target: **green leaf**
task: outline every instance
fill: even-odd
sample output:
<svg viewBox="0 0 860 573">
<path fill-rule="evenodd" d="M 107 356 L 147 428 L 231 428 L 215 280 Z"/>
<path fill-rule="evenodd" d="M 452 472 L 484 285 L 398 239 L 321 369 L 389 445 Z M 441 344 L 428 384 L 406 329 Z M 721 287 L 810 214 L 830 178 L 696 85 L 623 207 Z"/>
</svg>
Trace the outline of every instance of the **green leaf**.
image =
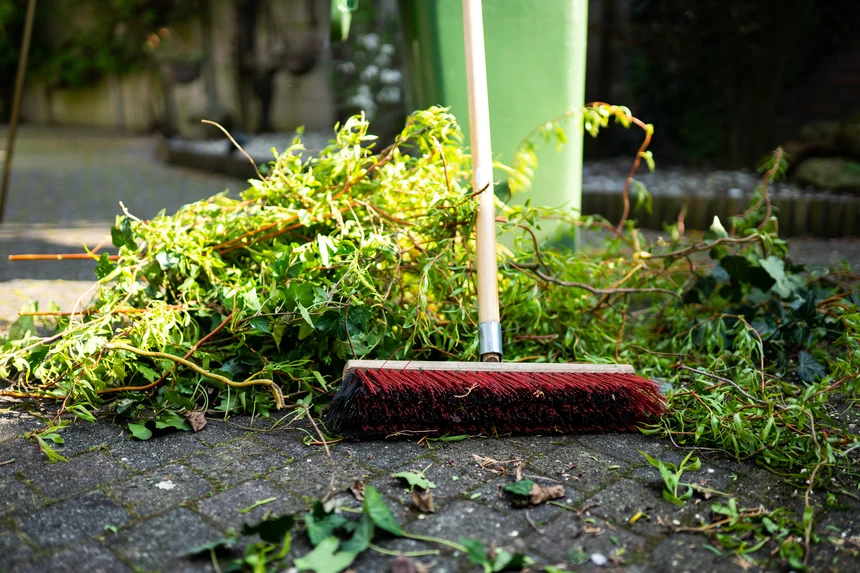
<svg viewBox="0 0 860 573">
<path fill-rule="evenodd" d="M 792 286 L 785 274 L 785 262 L 781 259 L 775 256 L 770 256 L 765 259 L 760 259 L 759 264 L 770 276 L 775 281 L 771 289 L 783 299 L 787 299 L 792 298 L 793 294 Z"/>
<path fill-rule="evenodd" d="M 107 253 L 102 253 L 99 258 L 98 264 L 95 269 L 95 273 L 98 279 L 102 279 L 112 273 L 116 269 L 116 265 L 110 262 L 109 257 Z"/>
<path fill-rule="evenodd" d="M 815 382 L 817 378 L 821 378 L 826 376 L 827 371 L 824 365 L 819 362 L 809 353 L 805 351 L 801 351 L 798 355 L 798 374 L 803 381 L 809 383 Z"/>
<path fill-rule="evenodd" d="M 741 282 L 749 282 L 749 271 L 751 266 L 748 260 L 744 256 L 731 255 L 720 258 L 720 264 L 733 280 Z"/>
<path fill-rule="evenodd" d="M 345 525 L 347 522 L 346 518 L 338 514 L 326 512 L 321 502 L 317 501 L 310 512 L 304 515 L 308 535 L 312 544 L 316 545 L 333 534 L 337 529 Z"/>
<path fill-rule="evenodd" d="M 190 423 L 184 418 L 173 412 L 166 412 L 160 416 L 155 422 L 156 429 L 173 428 L 184 431 L 191 431 L 192 429 Z"/>
<path fill-rule="evenodd" d="M 295 518 L 291 515 L 284 515 L 286 516 L 268 518 L 263 520 L 257 524 L 252 526 L 245 524 L 242 529 L 242 535 L 251 535 L 258 534 L 263 541 L 275 544 L 279 544 L 283 542 L 285 537 L 292 529 L 295 523 Z"/>
<path fill-rule="evenodd" d="M 357 554 L 352 552 L 343 551 L 337 552 L 340 542 L 336 537 L 329 537 L 320 541 L 313 551 L 302 557 L 294 560 L 294 564 L 300 571 L 312 571 L 316 573 L 338 573 L 344 570 L 350 566 L 356 558 Z"/>
<path fill-rule="evenodd" d="M 352 552 L 359 554 L 366 550 L 373 539 L 374 533 L 374 525 L 373 521 L 368 514 L 363 514 L 361 520 L 357 523 L 352 537 L 343 544 L 341 548 L 343 551 Z"/>
<path fill-rule="evenodd" d="M 217 551 L 219 549 L 230 549 L 236 545 L 236 538 L 228 535 L 213 541 L 193 547 L 186 552 L 186 555 L 192 556 L 206 553 L 207 554 L 213 550 Z"/>
<path fill-rule="evenodd" d="M 390 510 L 375 487 L 367 485 L 365 489 L 363 504 L 363 510 L 372 520 L 376 526 L 397 536 L 402 536 L 403 532 Z"/>
<path fill-rule="evenodd" d="M 535 482 L 529 479 L 523 479 L 513 483 L 505 484 L 504 490 L 505 492 L 521 496 L 530 496 L 532 488 L 535 484 Z"/>
<path fill-rule="evenodd" d="M 149 440 L 152 436 L 152 432 L 146 427 L 146 423 L 144 422 L 142 423 L 129 423 L 128 426 L 129 430 L 136 439 L 143 440 Z"/>
<path fill-rule="evenodd" d="M 416 486 L 425 490 L 436 487 L 436 485 L 425 477 L 424 472 L 408 471 L 404 471 L 396 474 L 392 474 L 392 478 L 397 478 L 405 480 L 413 490 Z"/>
<path fill-rule="evenodd" d="M 469 562 L 475 565 L 483 566 L 484 570 L 488 572 L 492 571 L 492 564 L 481 542 L 477 540 L 466 538 L 459 538 L 458 543 L 466 548 L 467 552 L 466 553 Z"/>
<path fill-rule="evenodd" d="M 137 245 L 131 227 L 130 219 L 126 217 L 122 217 L 115 226 L 111 227 L 110 233 L 111 233 L 112 244 L 117 248 L 126 247 L 132 249 L 136 249 Z"/>
</svg>

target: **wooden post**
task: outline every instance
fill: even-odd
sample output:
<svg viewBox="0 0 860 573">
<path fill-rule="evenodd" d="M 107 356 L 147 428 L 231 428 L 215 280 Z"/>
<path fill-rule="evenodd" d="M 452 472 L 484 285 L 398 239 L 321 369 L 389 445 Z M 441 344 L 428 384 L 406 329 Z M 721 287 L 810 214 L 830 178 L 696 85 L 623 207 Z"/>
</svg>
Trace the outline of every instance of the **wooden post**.
<svg viewBox="0 0 860 573">
<path fill-rule="evenodd" d="M 36 0 L 29 0 L 27 10 L 23 37 L 19 57 L 19 62 L 8 131 L 3 169 L 2 182 L 0 182 L 0 224 L 3 220 L 8 185 L 11 169 L 17 124 L 28 56 L 36 5 Z"/>
</svg>

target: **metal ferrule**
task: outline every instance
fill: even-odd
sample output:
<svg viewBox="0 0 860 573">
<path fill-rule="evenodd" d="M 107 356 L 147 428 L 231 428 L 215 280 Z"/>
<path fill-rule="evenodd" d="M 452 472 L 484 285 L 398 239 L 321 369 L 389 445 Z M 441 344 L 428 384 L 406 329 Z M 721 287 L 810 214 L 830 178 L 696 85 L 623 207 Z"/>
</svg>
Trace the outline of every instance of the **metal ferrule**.
<svg viewBox="0 0 860 573">
<path fill-rule="evenodd" d="M 483 322 L 478 324 L 479 336 L 479 354 L 482 356 L 488 354 L 495 354 L 502 355 L 502 335 L 501 324 L 498 322 Z"/>
</svg>

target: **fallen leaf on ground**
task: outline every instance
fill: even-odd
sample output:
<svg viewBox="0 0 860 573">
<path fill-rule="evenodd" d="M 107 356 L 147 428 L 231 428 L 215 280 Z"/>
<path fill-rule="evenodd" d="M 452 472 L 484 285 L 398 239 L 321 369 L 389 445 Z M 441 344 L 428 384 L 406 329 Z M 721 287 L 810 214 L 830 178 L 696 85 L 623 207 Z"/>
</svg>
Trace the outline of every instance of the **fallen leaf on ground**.
<svg viewBox="0 0 860 573">
<path fill-rule="evenodd" d="M 591 534 L 598 536 L 605 534 L 604 530 L 598 527 L 593 527 L 589 525 L 585 525 L 582 530 L 584 533 Z"/>
<path fill-rule="evenodd" d="M 393 561 L 392 566 L 391 573 L 430 573 L 433 564 L 430 565 L 415 561 L 409 557 L 399 556 Z"/>
<path fill-rule="evenodd" d="M 635 524 L 638 520 L 645 516 L 645 514 L 641 511 L 637 511 L 637 513 L 632 516 L 627 522 L 631 525 Z"/>
<path fill-rule="evenodd" d="M 348 491 L 353 494 L 356 500 L 361 501 L 364 499 L 365 485 L 362 481 L 356 480 L 353 486 L 349 487 Z"/>
<path fill-rule="evenodd" d="M 565 491 L 563 486 L 558 484 L 550 486 L 542 486 L 536 483 L 532 487 L 530 493 L 530 503 L 534 505 L 538 505 L 548 500 L 560 498 L 565 496 Z"/>
<path fill-rule="evenodd" d="M 523 468 L 523 463 L 519 461 L 516 465 L 515 470 L 515 477 L 516 481 L 518 481 L 522 480 Z"/>
<path fill-rule="evenodd" d="M 201 430 L 206 426 L 207 422 L 205 417 L 205 413 L 201 411 L 192 411 L 190 412 L 186 412 L 183 414 L 191 426 L 193 432 L 197 432 Z"/>
<path fill-rule="evenodd" d="M 413 501 L 420 511 L 424 513 L 435 513 L 435 507 L 431 491 L 427 491 L 423 493 L 419 493 L 417 490 L 413 490 L 412 495 Z"/>
</svg>

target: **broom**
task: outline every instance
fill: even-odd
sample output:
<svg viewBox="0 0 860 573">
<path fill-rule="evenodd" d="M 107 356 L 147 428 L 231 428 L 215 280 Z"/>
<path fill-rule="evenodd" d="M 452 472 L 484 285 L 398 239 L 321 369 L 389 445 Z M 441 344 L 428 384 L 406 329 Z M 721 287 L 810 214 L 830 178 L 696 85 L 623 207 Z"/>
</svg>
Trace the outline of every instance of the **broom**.
<svg viewBox="0 0 860 573">
<path fill-rule="evenodd" d="M 666 405 L 655 382 L 636 376 L 629 365 L 555 364 L 502 363 L 502 334 L 499 311 L 492 162 L 481 6 L 481 0 L 463 0 L 463 6 L 474 190 L 482 190 L 477 217 L 477 275 L 479 322 L 478 326 L 480 362 L 436 362 L 349 360 L 345 367 L 342 385 L 334 398 L 325 422 L 333 432 L 359 437 L 380 437 L 398 433 L 425 432 L 464 434 L 499 433 L 537 434 L 618 431 L 634 431 L 637 425 L 661 413 Z"/>
</svg>

